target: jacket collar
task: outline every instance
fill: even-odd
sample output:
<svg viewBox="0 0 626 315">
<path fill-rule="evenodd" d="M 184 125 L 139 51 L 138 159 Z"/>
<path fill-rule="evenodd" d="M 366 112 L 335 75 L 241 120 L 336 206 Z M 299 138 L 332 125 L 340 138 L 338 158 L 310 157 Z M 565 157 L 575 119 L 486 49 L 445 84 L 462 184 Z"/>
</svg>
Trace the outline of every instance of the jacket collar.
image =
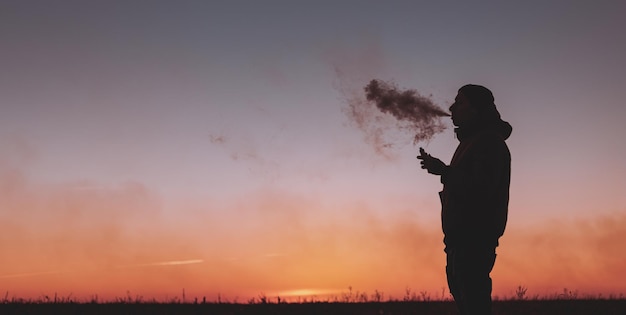
<svg viewBox="0 0 626 315">
<path fill-rule="evenodd" d="M 459 141 L 462 142 L 467 139 L 480 132 L 485 131 L 492 131 L 496 133 L 501 136 L 504 140 L 508 139 L 512 132 L 512 128 L 510 124 L 500 119 L 489 121 L 479 121 L 463 126 L 458 127 L 454 130 Z"/>
</svg>

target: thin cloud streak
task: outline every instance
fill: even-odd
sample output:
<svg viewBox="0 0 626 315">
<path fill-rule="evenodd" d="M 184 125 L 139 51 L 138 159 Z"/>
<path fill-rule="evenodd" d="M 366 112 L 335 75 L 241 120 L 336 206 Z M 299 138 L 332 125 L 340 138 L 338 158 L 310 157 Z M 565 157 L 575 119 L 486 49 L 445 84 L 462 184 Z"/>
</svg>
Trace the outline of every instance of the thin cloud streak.
<svg viewBox="0 0 626 315">
<path fill-rule="evenodd" d="M 151 263 L 134 265 L 134 266 L 138 267 L 151 266 L 173 266 L 184 265 L 195 264 L 204 263 L 205 261 L 201 259 L 192 259 L 188 260 L 183 260 L 167 261 Z"/>
<path fill-rule="evenodd" d="M 5 278 L 3 279 L 9 278 L 13 278 L 32 277 L 59 274 L 66 273 L 69 271 L 48 271 L 46 272 L 36 272 L 28 273 L 12 274 L 4 275 L 0 276 L 0 278 Z"/>
</svg>

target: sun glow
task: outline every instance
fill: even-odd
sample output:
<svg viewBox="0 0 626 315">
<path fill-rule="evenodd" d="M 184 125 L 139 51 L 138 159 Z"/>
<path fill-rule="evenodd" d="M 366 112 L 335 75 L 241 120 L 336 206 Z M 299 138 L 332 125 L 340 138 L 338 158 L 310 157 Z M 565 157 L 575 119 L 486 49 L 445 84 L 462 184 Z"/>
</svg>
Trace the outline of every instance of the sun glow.
<svg viewBox="0 0 626 315">
<path fill-rule="evenodd" d="M 314 296 L 318 297 L 331 295 L 335 295 L 341 293 L 341 289 L 325 289 L 305 288 L 300 289 L 288 290 L 276 292 L 275 296 L 288 297 L 314 297 Z"/>
</svg>

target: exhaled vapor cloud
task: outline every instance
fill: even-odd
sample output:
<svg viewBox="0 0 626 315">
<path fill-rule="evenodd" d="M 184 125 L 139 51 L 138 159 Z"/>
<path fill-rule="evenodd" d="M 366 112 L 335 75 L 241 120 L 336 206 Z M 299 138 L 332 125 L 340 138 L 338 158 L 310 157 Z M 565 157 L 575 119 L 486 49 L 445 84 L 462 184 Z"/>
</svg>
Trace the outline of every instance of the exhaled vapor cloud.
<svg viewBox="0 0 626 315">
<path fill-rule="evenodd" d="M 400 91 L 395 85 L 385 82 L 377 80 L 373 80 L 365 87 L 366 99 L 371 102 L 374 102 L 376 106 L 381 112 L 390 114 L 394 117 L 401 123 L 400 128 L 404 128 L 415 134 L 414 139 L 414 143 L 430 139 L 435 134 L 444 130 L 445 127 L 440 120 L 441 117 L 450 115 L 437 106 L 430 98 L 421 95 L 415 90 L 408 90 Z"/>
<path fill-rule="evenodd" d="M 413 139 L 413 144 L 430 140 L 434 135 L 443 131 L 446 127 L 440 117 L 450 116 L 428 97 L 422 95 L 415 90 L 400 90 L 395 84 L 379 80 L 371 80 L 364 88 L 365 95 L 353 94 L 346 97 L 347 108 L 345 111 L 349 118 L 364 134 L 366 142 L 372 146 L 377 153 L 388 157 L 388 149 L 394 147 L 399 142 L 403 142 L 404 137 Z"/>
</svg>

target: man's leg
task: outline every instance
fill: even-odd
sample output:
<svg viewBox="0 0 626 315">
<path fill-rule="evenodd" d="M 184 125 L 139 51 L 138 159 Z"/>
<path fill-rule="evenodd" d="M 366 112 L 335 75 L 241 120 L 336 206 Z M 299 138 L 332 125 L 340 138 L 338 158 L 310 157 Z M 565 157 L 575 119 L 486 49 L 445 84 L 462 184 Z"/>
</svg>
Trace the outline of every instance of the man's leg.
<svg viewBox="0 0 626 315">
<path fill-rule="evenodd" d="M 492 282 L 489 275 L 494 265 L 495 259 L 495 248 L 488 248 L 474 249 L 463 248 L 459 249 L 446 250 L 447 254 L 447 262 L 446 271 L 448 279 L 448 285 L 458 307 L 461 315 L 491 315 L 491 300 Z"/>
<path fill-rule="evenodd" d="M 446 255 L 446 273 L 449 290 L 454 299 L 457 307 L 461 314 L 464 315 L 463 308 L 463 301 L 464 299 L 462 293 L 463 293 L 460 289 L 459 283 L 456 270 L 456 261 L 457 263 L 456 254 L 456 250 L 448 247 L 445 249 Z"/>
</svg>

